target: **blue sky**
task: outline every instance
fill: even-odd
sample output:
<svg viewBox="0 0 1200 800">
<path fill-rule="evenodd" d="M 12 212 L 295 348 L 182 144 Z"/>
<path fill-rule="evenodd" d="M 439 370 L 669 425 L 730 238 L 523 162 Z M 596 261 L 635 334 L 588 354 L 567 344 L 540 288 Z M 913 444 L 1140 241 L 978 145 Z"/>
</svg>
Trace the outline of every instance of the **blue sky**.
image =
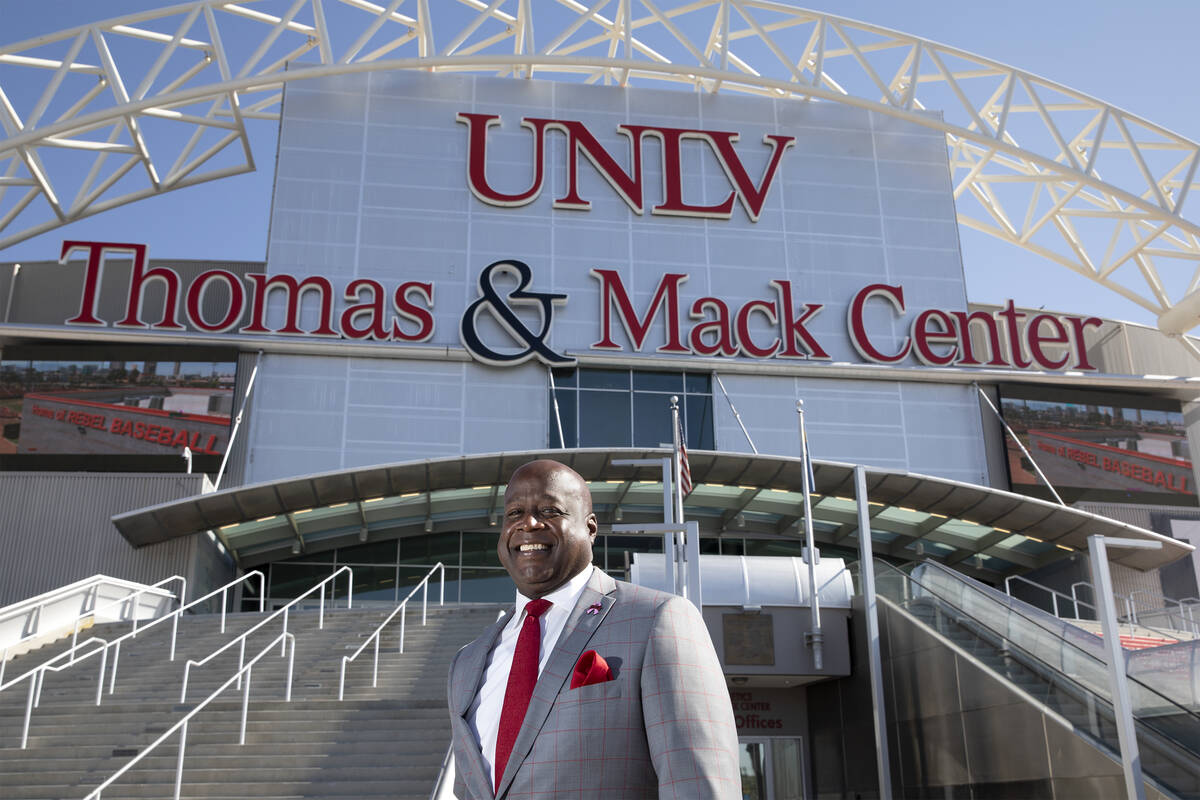
<svg viewBox="0 0 1200 800">
<path fill-rule="evenodd" d="M 1004 4 L 938 0 L 814 2 L 800 5 L 910 33 L 998 60 L 1102 99 L 1189 138 L 1200 139 L 1200 102 L 1195 63 L 1196 34 L 1200 29 L 1200 2 L 1189 0 L 1152 0 L 1137 4 L 1116 0 L 1008 0 Z M 145 242 L 154 256 L 174 258 L 260 260 L 265 257 L 274 137 L 260 133 L 259 172 L 179 191 L 106 212 L 1 250 L 0 261 L 55 259 L 63 238 Z M 985 235 L 963 230 L 963 256 L 970 300 L 998 304 L 1011 296 L 1018 304 L 1153 323 L 1151 315 L 1136 305 L 1057 266 Z M 145 0 L 0 0 L 0 44 L 7 44 L 90 22 L 163 5 Z"/>
</svg>

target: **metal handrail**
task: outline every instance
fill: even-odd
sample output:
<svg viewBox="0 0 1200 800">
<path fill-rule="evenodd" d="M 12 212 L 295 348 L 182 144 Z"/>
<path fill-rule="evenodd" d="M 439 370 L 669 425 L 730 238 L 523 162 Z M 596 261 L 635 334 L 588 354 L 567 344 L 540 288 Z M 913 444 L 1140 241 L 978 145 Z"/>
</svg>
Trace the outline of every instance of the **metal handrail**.
<svg viewBox="0 0 1200 800">
<path fill-rule="evenodd" d="M 95 641 L 105 641 L 105 649 L 115 647 L 110 683 L 109 694 L 114 692 L 121 643 L 127 638 L 135 638 L 138 633 L 144 633 L 156 625 L 172 619 L 172 634 L 169 661 L 175 660 L 178 622 L 182 612 L 222 592 L 221 633 L 225 631 L 227 605 L 226 601 L 227 591 L 239 583 L 255 576 L 260 579 L 260 613 L 263 609 L 265 598 L 265 575 L 260 571 L 254 570 L 200 598 L 196 599 L 153 621 L 142 627 L 140 631 L 136 629 L 111 641 L 93 637 L 82 643 L 76 641 L 69 649 L 49 660 L 29 670 L 6 684 L 2 682 L 3 666 L 0 664 L 0 692 L 22 681 L 31 675 L 40 671 L 62 658 L 70 656 L 70 662 L 66 665 L 50 670 L 56 672 L 62 671 L 66 667 L 90 657 L 91 653 L 81 658 L 75 658 L 75 653 Z M 44 680 L 44 676 L 40 676 L 36 679 L 39 684 L 37 692 L 38 700 L 35 706 L 40 705 L 40 683 Z M 103 684 L 103 672 L 100 679 Z"/>
<path fill-rule="evenodd" d="M 239 745 L 244 745 L 248 712 L 248 705 L 253 666 L 279 643 L 287 654 L 287 644 L 291 644 L 285 688 L 285 702 L 291 702 L 295 647 L 295 634 L 284 631 L 249 661 L 240 667 L 238 671 L 175 724 L 142 750 L 121 768 L 86 796 L 84 800 L 100 800 L 103 792 L 162 743 L 176 733 L 181 733 L 177 759 L 173 800 L 179 800 L 181 792 L 182 774 L 187 738 L 188 723 L 211 702 L 236 682 L 243 693 L 239 741 Z M 245 677 L 244 688 L 242 681 L 243 673 Z"/>
<path fill-rule="evenodd" d="M 1063 593 L 1018 575 L 1010 575 L 1005 578 L 1005 593 L 1012 597 L 1011 586 L 1011 581 L 1018 580 L 1050 594 L 1052 599 L 1053 613 L 1055 617 L 1062 618 L 1057 598 L 1062 597 L 1072 603 L 1075 619 L 1079 619 L 1078 610 L 1080 605 L 1090 609 L 1095 613 L 1098 609 L 1094 604 L 1079 600 L 1076 594 L 1076 588 L 1081 585 L 1088 586 L 1091 590 L 1091 584 L 1086 581 L 1080 581 L 1071 585 L 1071 593 L 1070 597 Z M 1127 596 L 1114 592 L 1112 597 L 1120 599 L 1124 602 L 1126 610 L 1125 618 L 1131 636 L 1136 635 L 1134 626 L 1138 625 L 1169 635 L 1169 632 L 1157 630 L 1139 622 L 1131 596 Z"/>
<path fill-rule="evenodd" d="M 1195 634 L 1200 633 L 1196 628 L 1191 612 L 1191 607 L 1183 605 L 1188 600 L 1200 598 L 1190 598 L 1181 601 L 1147 590 L 1135 590 L 1127 596 L 1114 592 L 1112 597 L 1121 599 L 1125 605 L 1126 612 L 1124 616 L 1125 621 L 1130 627 L 1130 635 L 1136 635 L 1135 625 L 1139 626 L 1168 637 L 1178 639 L 1171 630 L 1162 630 L 1143 621 L 1138 614 L 1134 597 L 1139 594 L 1144 594 L 1152 598 L 1156 598 L 1165 602 L 1161 609 L 1144 609 L 1143 614 L 1153 614 L 1160 610 L 1171 611 L 1165 603 L 1175 603 L 1180 607 L 1180 620 L 1193 623 L 1186 629 Z M 1089 581 L 1083 580 L 1075 582 L 1071 586 L 1072 599 L 1077 597 L 1077 587 L 1086 586 L 1095 596 L 1095 589 Z M 1086 603 L 1082 603 L 1095 611 L 1096 606 Z"/>
<path fill-rule="evenodd" d="M 419 588 L 422 590 L 422 626 L 426 625 L 428 582 L 434 573 L 440 569 L 441 575 L 439 598 L 439 607 L 444 605 L 445 568 L 443 562 L 438 562 L 409 593 L 406 597 L 359 647 L 352 655 L 342 657 L 341 664 L 338 699 L 343 701 L 346 669 L 349 662 L 355 661 L 371 641 L 375 641 L 372 688 L 377 687 L 379 653 L 381 634 L 384 628 L 400 613 L 401 618 L 400 639 L 398 652 L 402 654 L 404 650 L 405 624 L 405 613 L 407 604 Z"/>
<path fill-rule="evenodd" d="M 265 574 L 259 570 L 253 570 L 209 593 L 177 609 L 170 615 L 173 619 L 170 650 L 168 661 L 174 661 L 176 652 L 178 621 L 184 611 L 210 598 L 219 593 L 221 596 L 220 633 L 225 633 L 228 604 L 227 600 L 229 590 L 244 581 L 257 576 L 260 582 L 259 613 L 263 613 L 265 606 Z M 135 638 L 137 630 L 122 636 L 110 643 L 109 647 L 115 647 L 110 678 L 109 694 L 113 694 L 119 662 L 121 643 L 128 638 Z M 143 627 L 143 633 L 154 625 L 163 621 L 168 617 L 163 617 Z"/>
<path fill-rule="evenodd" d="M 98 678 L 96 704 L 100 704 L 104 673 L 107 656 L 107 641 L 99 637 L 91 637 L 78 647 L 82 648 L 96 641 L 102 645 L 65 665 L 53 666 L 54 662 L 69 654 L 63 653 L 49 660 L 35 669 L 10 682 L 9 686 L 14 685 L 22 680 L 29 679 L 29 687 L 23 724 L 20 749 L 26 749 L 33 708 L 39 706 L 45 671 L 59 672 L 84 661 L 97 653 L 102 653 L 101 670 Z"/>
<path fill-rule="evenodd" d="M 1038 629 L 1058 638 L 1062 647 L 1071 652 L 1084 663 L 1098 663 L 1107 673 L 1107 663 L 1104 658 L 1047 629 L 1018 607 L 1005 605 L 1009 613 L 1030 623 Z M 1082 686 L 1106 701 L 1111 703 L 1111 696 L 1104 693 L 1112 690 L 1106 685 L 1090 685 L 1077 675 L 1068 674 L 1042 656 L 1029 652 L 1005 632 L 988 628 L 998 635 L 1004 637 L 1007 647 L 1025 652 L 1031 658 L 1050 667 L 1068 679 Z M 948 598 L 934 588 L 877 557 L 875 563 L 895 572 L 952 608 L 987 628 L 987 623 Z M 1200 713 L 1184 706 L 1162 692 L 1133 676 L 1127 676 L 1130 683 L 1161 701 L 1168 708 L 1189 718 L 1200 724 Z M 935 569 L 940 573 L 952 577 L 975 594 L 988 599 L 988 594 L 970 583 L 970 579 L 935 561 L 920 562 Z M 1040 613 L 1046 613 L 1034 608 Z"/>
<path fill-rule="evenodd" d="M 180 703 L 186 702 L 186 695 L 192 666 L 202 666 L 234 645 L 239 643 L 239 676 L 245 657 L 245 649 L 246 639 L 253 633 L 280 615 L 283 614 L 283 633 L 287 632 L 290 608 L 319 588 L 321 591 L 320 596 L 319 629 L 323 629 L 325 601 L 325 585 L 332 582 L 343 572 L 347 573 L 347 608 L 352 608 L 353 578 L 353 570 L 348 566 L 342 566 L 327 577 L 261 621 L 199 661 L 189 659 L 185 666 L 180 696 Z M 240 689 L 240 677 L 238 683 Z"/>
<path fill-rule="evenodd" d="M 137 596 L 152 589 L 159 588 L 171 581 L 179 581 L 181 586 L 178 596 L 178 600 L 181 606 L 185 602 L 187 589 L 187 580 L 184 576 L 174 575 L 137 591 L 125 597 L 108 603 L 102 607 L 106 609 L 118 605 L 122 605 Z M 93 607 L 92 611 L 78 616 L 74 622 L 74 629 L 72 637 L 72 647 L 76 643 L 79 631 L 79 623 L 88 616 L 94 617 L 100 608 Z M 135 607 L 132 613 L 133 617 L 132 633 L 136 635 L 138 628 L 138 619 Z M 158 619 L 165 619 L 165 615 Z"/>
</svg>

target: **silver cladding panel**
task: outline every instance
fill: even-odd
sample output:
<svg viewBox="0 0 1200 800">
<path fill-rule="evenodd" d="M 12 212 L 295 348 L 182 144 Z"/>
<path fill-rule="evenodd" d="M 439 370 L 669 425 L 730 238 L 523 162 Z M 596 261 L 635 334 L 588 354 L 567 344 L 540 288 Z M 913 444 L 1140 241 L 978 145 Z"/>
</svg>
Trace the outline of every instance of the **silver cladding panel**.
<svg viewBox="0 0 1200 800">
<path fill-rule="evenodd" d="M 433 344 L 459 348 L 459 316 L 478 295 L 477 276 L 494 259 L 522 259 L 534 269 L 533 290 L 565 292 L 571 298 L 557 316 L 548 342 L 558 350 L 587 355 L 599 337 L 599 288 L 590 268 L 619 270 L 637 310 L 645 309 L 662 274 L 681 271 L 691 276 L 681 287 L 682 316 L 693 300 L 706 294 L 724 298 L 733 309 L 750 300 L 773 297 L 770 279 L 790 279 L 796 301 L 825 304 L 811 329 L 835 361 L 860 361 L 845 333 L 847 304 L 856 291 L 873 282 L 903 284 L 911 307 L 967 307 L 944 139 L 911 125 L 836 104 L 793 104 L 760 99 L 469 77 L 379 73 L 292 83 L 286 89 L 266 272 L 328 276 L 335 282 L 371 277 L 391 288 L 408 279 L 435 283 Z M 534 364 L 502 369 L 471 363 L 267 355 L 256 391 L 245 480 L 254 482 L 319 471 L 417 458 L 545 447 L 550 443 L 547 373 Z M 489 207 L 471 195 L 466 182 L 466 127 L 453 121 L 461 111 L 502 114 L 503 124 L 490 133 L 488 179 L 507 192 L 528 181 L 531 139 L 517 124 L 522 116 L 582 120 L 622 162 L 628 145 L 613 133 L 621 122 L 740 131 L 738 150 L 756 181 L 766 161 L 763 133 L 796 135 L 756 224 L 737 206 L 729 221 L 633 214 L 587 163 L 580 167 L 581 192 L 594 206 L 587 212 L 551 209 L 564 184 L 564 147 L 559 135 L 547 141 L 547 186 L 535 204 L 519 208 Z M 909 383 L 730 375 L 726 383 L 761 453 L 797 455 L 795 398 L 808 400 L 814 455 L 986 484 L 979 409 L 970 389 Z M 684 160 L 685 184 L 699 202 L 719 201 L 730 189 L 715 160 L 696 149 Z M 716 447 L 749 453 L 750 447 L 718 392 Z M 879 315 L 870 322 L 880 348 L 894 347 L 907 333 L 906 323 Z M 646 206 L 657 203 L 659 148 L 645 146 Z M 666 333 L 659 313 L 636 363 L 650 369 Z M 482 334 L 499 348 L 506 340 L 485 312 Z M 306 300 L 301 324 L 311 330 L 318 309 Z M 280 319 L 281 298 L 274 298 L 267 321 Z"/>
<path fill-rule="evenodd" d="M 96 574 L 149 584 L 179 573 L 188 579 L 190 596 L 203 584 L 218 585 L 226 581 L 232 572 L 205 535 L 201 534 L 134 549 L 123 539 L 109 519 L 114 514 L 202 493 L 203 475 L 169 474 L 30 473 L 0 472 L 0 508 L 4 508 L 3 558 L 0 562 L 0 607 Z"/>
</svg>

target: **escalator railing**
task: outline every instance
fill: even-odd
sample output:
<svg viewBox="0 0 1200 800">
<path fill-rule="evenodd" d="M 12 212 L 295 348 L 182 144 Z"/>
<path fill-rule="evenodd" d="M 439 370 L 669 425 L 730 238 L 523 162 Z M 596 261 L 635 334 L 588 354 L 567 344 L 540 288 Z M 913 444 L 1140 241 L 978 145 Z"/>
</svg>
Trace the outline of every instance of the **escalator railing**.
<svg viewBox="0 0 1200 800">
<path fill-rule="evenodd" d="M 1020 684 L 1042 703 L 1068 719 L 1077 728 L 1115 752 L 1119 751 L 1106 662 L 1066 637 L 1020 607 L 1025 605 L 970 579 L 932 562 L 923 562 L 909 574 L 885 562 L 875 560 L 876 594 L 912 612 L 926 613 L 967 633 L 974 641 L 1002 656 L 1006 678 Z M 1133 677 L 1129 682 L 1136 728 L 1146 774 L 1185 797 L 1200 797 L 1200 715 Z"/>
</svg>

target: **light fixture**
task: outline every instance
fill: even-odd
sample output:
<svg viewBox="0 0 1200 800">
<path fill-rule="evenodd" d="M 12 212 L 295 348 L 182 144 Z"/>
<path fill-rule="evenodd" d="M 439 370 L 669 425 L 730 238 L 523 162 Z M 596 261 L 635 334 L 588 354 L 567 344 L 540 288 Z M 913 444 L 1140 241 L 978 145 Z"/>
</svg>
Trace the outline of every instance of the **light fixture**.
<svg viewBox="0 0 1200 800">
<path fill-rule="evenodd" d="M 620 522 L 623 518 L 623 511 L 620 505 L 617 505 L 614 510 L 614 520 Z"/>
<path fill-rule="evenodd" d="M 301 546 L 299 540 L 292 542 L 291 548 L 291 552 L 295 555 L 300 553 Z"/>
<path fill-rule="evenodd" d="M 364 525 L 360 530 L 358 536 L 358 540 L 361 542 L 366 542 L 368 538 L 368 530 Z"/>
<path fill-rule="evenodd" d="M 495 512 L 490 512 L 488 518 L 489 526 L 493 527 L 497 525 L 497 517 Z"/>
<path fill-rule="evenodd" d="M 428 533 L 432 532 L 433 526 L 432 519 L 429 517 L 427 517 L 424 523 L 424 531 Z"/>
<path fill-rule="evenodd" d="M 735 523 L 738 528 L 744 528 L 746 523 L 744 513 L 739 512 L 735 517 Z"/>
<path fill-rule="evenodd" d="M 918 540 L 915 544 L 915 552 L 918 557 L 924 556 L 925 550 L 924 543 Z"/>
</svg>

